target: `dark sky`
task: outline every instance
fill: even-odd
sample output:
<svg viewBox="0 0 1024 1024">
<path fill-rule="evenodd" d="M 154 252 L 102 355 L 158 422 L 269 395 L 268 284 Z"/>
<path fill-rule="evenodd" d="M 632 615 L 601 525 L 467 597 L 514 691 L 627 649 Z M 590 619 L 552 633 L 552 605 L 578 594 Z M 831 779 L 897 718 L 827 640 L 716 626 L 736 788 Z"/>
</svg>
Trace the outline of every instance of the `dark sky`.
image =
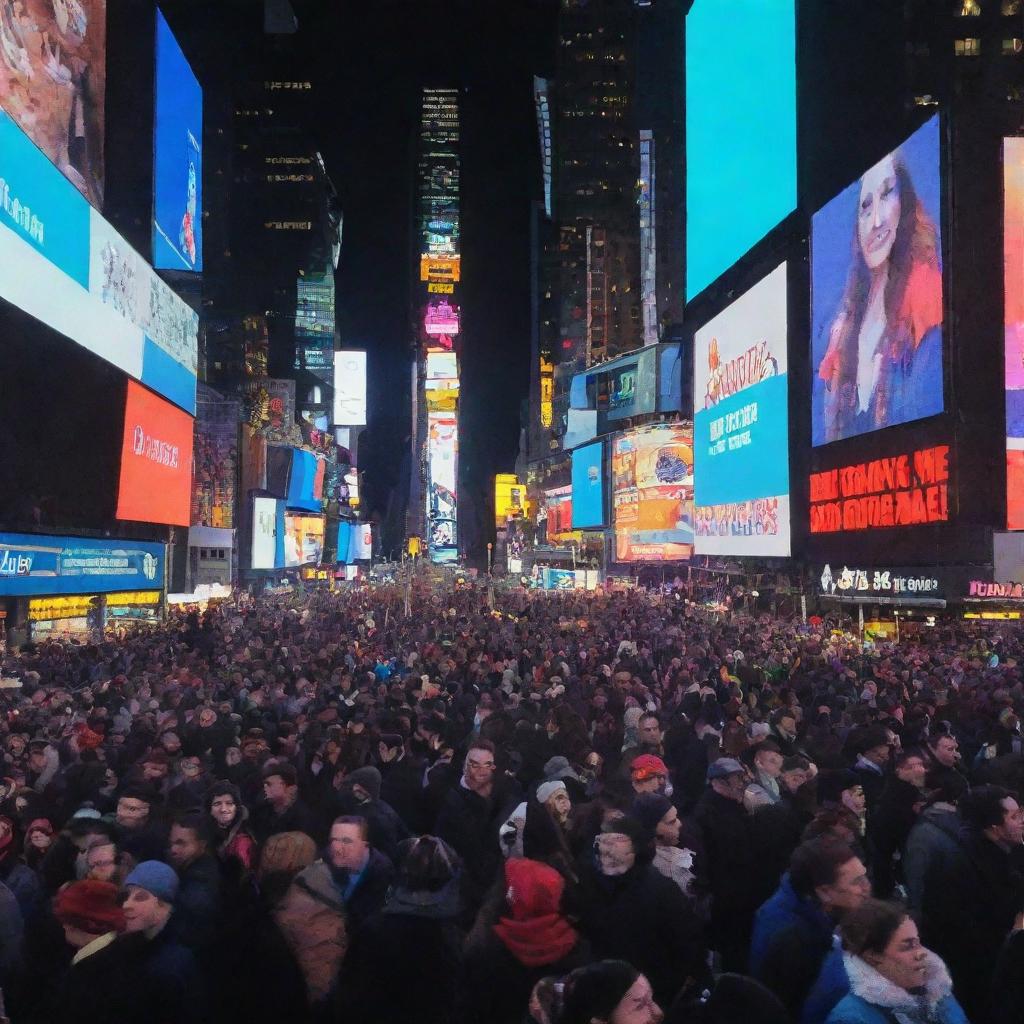
<svg viewBox="0 0 1024 1024">
<path fill-rule="evenodd" d="M 409 311 L 413 177 L 421 85 L 432 84 L 464 88 L 462 135 L 463 364 L 462 419 L 463 505 L 482 502 L 495 472 L 512 471 L 518 443 L 519 403 L 526 394 L 529 375 L 529 210 L 542 188 L 532 90 L 533 73 L 550 73 L 556 48 L 557 0 L 368 0 L 362 3 L 296 2 L 302 34 L 316 60 L 324 106 L 321 129 L 324 158 L 341 197 L 345 218 L 337 303 L 343 345 L 365 344 L 369 351 L 371 444 L 360 453 L 368 485 L 394 483 L 409 431 L 411 342 Z"/>
</svg>

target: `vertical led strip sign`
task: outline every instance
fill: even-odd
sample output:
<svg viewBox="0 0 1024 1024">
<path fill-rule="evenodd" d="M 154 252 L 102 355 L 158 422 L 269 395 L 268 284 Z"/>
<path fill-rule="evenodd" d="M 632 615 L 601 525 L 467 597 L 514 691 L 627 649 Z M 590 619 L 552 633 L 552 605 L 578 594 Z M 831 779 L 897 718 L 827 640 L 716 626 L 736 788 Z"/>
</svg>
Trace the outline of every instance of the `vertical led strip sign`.
<svg viewBox="0 0 1024 1024">
<path fill-rule="evenodd" d="M 788 450 L 787 268 L 785 262 L 696 332 L 694 361 L 695 528 L 697 554 L 788 556 L 790 551 L 789 461 Z"/>
<path fill-rule="evenodd" d="M 1007 527 L 1012 530 L 1024 529 L 1024 138 L 1006 138 L 1004 143 L 1004 298 L 1007 495 Z"/>
<path fill-rule="evenodd" d="M 686 294 L 688 300 L 703 291 L 796 207 L 796 60 L 794 0 L 695 0 L 686 19 L 686 206 L 687 211 Z"/>
<path fill-rule="evenodd" d="M 202 272 L 202 161 L 203 93 L 181 49 L 159 8 L 156 13 L 156 40 L 153 211 L 153 265 L 159 269 Z"/>
</svg>

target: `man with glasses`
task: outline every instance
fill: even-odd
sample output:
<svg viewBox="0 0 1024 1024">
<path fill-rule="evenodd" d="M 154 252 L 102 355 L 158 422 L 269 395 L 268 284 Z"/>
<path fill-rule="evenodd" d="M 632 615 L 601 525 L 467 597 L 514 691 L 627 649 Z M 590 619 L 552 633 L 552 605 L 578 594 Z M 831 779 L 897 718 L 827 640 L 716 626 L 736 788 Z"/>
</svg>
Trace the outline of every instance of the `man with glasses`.
<svg viewBox="0 0 1024 1024">
<path fill-rule="evenodd" d="M 497 772 L 494 745 L 485 738 L 473 741 L 466 755 L 461 779 L 445 796 L 439 813 L 435 832 L 459 854 L 465 866 L 463 891 L 468 911 L 475 911 L 496 875 L 502 860 L 498 837 L 498 829 L 521 798 L 518 788 L 511 778 Z"/>
</svg>

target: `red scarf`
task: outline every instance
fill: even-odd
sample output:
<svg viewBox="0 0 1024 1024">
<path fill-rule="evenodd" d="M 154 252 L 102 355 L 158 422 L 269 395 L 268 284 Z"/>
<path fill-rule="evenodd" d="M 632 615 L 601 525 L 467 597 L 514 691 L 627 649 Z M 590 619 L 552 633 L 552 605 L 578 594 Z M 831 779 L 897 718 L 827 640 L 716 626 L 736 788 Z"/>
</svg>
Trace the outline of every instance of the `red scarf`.
<svg viewBox="0 0 1024 1024">
<path fill-rule="evenodd" d="M 525 966 L 530 968 L 550 965 L 562 959 L 574 948 L 578 941 L 578 934 L 565 918 L 555 912 L 526 920 L 516 920 L 504 916 L 493 926 L 493 930 L 515 958 Z"/>
</svg>

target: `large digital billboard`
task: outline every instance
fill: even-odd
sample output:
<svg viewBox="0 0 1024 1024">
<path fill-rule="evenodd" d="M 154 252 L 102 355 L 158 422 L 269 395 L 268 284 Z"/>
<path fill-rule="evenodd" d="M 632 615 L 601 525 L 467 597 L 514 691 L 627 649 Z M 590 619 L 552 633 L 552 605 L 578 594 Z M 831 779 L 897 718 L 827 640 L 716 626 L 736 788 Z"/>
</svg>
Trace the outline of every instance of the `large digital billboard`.
<svg viewBox="0 0 1024 1024">
<path fill-rule="evenodd" d="M 787 266 L 785 262 L 694 334 L 694 367 L 695 549 L 698 554 L 789 556 L 790 543 L 787 324 Z"/>
<path fill-rule="evenodd" d="M 571 460 L 572 502 L 572 528 L 579 529 L 602 527 L 605 523 L 603 442 L 598 442 L 573 450 Z"/>
<path fill-rule="evenodd" d="M 153 195 L 153 263 L 155 267 L 169 270 L 202 271 L 202 170 L 203 92 L 159 8 L 156 13 L 156 42 Z"/>
<path fill-rule="evenodd" d="M 286 514 L 284 519 L 285 529 L 285 568 L 311 564 L 321 564 L 325 533 L 325 521 L 323 517 Z"/>
<path fill-rule="evenodd" d="M 190 525 L 193 441 L 193 421 L 191 417 L 132 381 L 128 381 L 116 519 L 185 526 Z"/>
<path fill-rule="evenodd" d="M 688 423 L 679 422 L 652 424 L 616 435 L 612 443 L 612 491 L 616 562 L 664 561 L 689 558 L 693 551 L 694 536 L 693 517 L 693 429 Z"/>
<path fill-rule="evenodd" d="M 6 112 L 0 111 L 0 154 L 3 162 L 0 177 L 0 296 L 191 413 L 195 412 L 198 315 L 161 280 L 152 268 L 87 202 L 28 138 Z"/>
<path fill-rule="evenodd" d="M 795 208 L 797 199 L 796 116 L 796 49 L 794 0 L 695 0 L 686 18 L 686 202 L 687 217 L 686 299 L 694 297 L 719 277 Z"/>
<path fill-rule="evenodd" d="M 0 533 L 0 595 L 19 596 L 62 594 L 88 594 L 164 587 L 165 551 L 163 544 L 138 541 Z"/>
<path fill-rule="evenodd" d="M 251 559 L 251 568 L 256 569 L 273 569 L 283 563 L 283 553 L 278 561 L 278 531 L 283 529 L 283 504 L 274 498 L 256 497 L 253 501 Z M 283 550 L 283 538 L 281 544 Z"/>
<path fill-rule="evenodd" d="M 106 0 L 14 0 L 0 4 L 0 106 L 8 112 L 46 156 L 94 207 L 102 207 L 104 178 L 104 128 L 106 40 Z"/>
<path fill-rule="evenodd" d="M 366 379 L 367 359 L 366 351 L 335 351 L 334 358 L 335 372 L 334 425 L 360 426 L 367 424 L 367 383 Z"/>
<path fill-rule="evenodd" d="M 455 549 L 457 542 L 457 460 L 458 444 L 457 419 L 454 412 L 432 411 L 428 413 L 428 470 L 427 517 L 431 558 L 435 553 L 435 549 Z"/>
<path fill-rule="evenodd" d="M 943 306 L 939 119 L 937 114 L 813 216 L 811 237 L 812 315 L 812 444 L 816 446 L 943 412 Z"/>
<path fill-rule="evenodd" d="M 1024 138 L 1006 138 L 1004 142 L 1004 297 L 1007 496 L 1007 528 L 1013 530 L 1024 529 Z"/>
</svg>

